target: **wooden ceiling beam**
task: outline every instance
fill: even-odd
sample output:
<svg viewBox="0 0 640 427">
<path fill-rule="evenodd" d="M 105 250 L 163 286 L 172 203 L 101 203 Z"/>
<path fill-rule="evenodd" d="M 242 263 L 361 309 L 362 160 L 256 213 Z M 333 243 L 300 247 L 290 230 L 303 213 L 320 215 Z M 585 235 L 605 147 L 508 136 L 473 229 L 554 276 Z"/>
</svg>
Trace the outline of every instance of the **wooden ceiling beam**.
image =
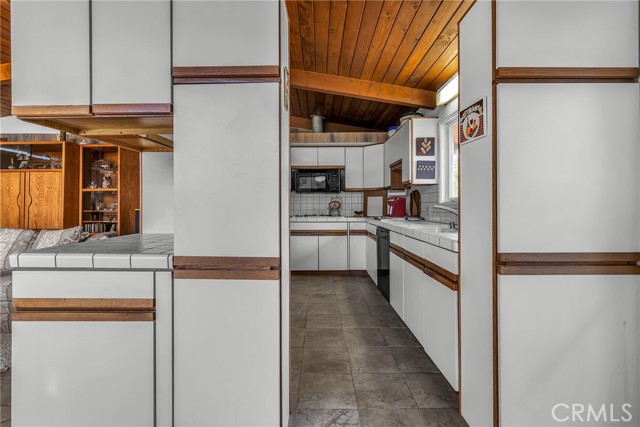
<svg viewBox="0 0 640 427">
<path fill-rule="evenodd" d="M 324 132 L 379 132 L 379 130 L 337 123 L 328 122 L 324 121 Z M 312 130 L 312 123 L 311 119 L 303 117 L 290 116 L 290 127 L 293 128 Z"/>
<path fill-rule="evenodd" d="M 436 109 L 436 92 L 358 79 L 295 69 L 291 69 L 291 87 L 306 90 L 363 99 L 391 104 L 401 105 L 419 108 Z"/>
</svg>

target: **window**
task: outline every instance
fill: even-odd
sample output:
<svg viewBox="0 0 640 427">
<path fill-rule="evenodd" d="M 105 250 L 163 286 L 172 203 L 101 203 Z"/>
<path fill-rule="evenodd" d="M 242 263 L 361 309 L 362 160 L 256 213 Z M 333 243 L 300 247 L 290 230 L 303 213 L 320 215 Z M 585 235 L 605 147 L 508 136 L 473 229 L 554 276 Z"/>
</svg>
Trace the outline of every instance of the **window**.
<svg viewBox="0 0 640 427">
<path fill-rule="evenodd" d="M 440 201 L 442 203 L 454 201 L 458 201 L 459 175 L 459 143 L 458 116 L 457 111 L 440 124 L 441 142 L 441 174 Z"/>
</svg>

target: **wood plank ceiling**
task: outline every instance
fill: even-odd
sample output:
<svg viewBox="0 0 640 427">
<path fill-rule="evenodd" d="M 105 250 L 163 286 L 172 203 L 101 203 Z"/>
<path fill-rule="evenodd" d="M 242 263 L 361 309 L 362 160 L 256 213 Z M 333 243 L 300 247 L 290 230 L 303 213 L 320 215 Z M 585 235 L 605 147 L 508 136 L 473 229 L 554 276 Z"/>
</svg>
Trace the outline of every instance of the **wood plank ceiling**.
<svg viewBox="0 0 640 427">
<path fill-rule="evenodd" d="M 0 117 L 11 115 L 11 83 L 10 76 L 5 75 L 7 71 L 10 73 L 11 54 L 11 40 L 10 17 L 10 2 L 7 0 L 0 0 L 0 64 L 2 67 L 2 73 L 0 73 Z"/>
<path fill-rule="evenodd" d="M 436 91 L 457 72 L 458 38 L 458 23 L 473 3 L 473 0 L 385 0 L 286 0 L 290 26 L 290 68 L 414 88 Z M 317 114 L 324 116 L 327 121 L 383 130 L 396 123 L 401 115 L 417 108 L 294 88 L 291 91 L 291 115 L 301 117 Z"/>
</svg>

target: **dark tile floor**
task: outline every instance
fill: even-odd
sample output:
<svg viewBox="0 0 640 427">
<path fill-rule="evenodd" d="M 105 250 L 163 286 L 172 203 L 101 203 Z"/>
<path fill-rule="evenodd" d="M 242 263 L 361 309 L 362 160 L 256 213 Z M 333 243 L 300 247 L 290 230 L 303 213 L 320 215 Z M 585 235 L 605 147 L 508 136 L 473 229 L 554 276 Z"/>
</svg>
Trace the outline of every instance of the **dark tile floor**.
<svg viewBox="0 0 640 427">
<path fill-rule="evenodd" d="M 374 283 L 367 277 L 331 276 L 293 276 L 291 286 L 291 358 L 293 377 L 291 427 L 325 427 L 350 426 L 373 427 L 467 427 L 466 423 L 457 410 L 457 400 L 455 392 L 390 305 L 378 291 Z"/>
<path fill-rule="evenodd" d="M 7 370 L 7 371 L 0 373 L 0 427 L 11 427 L 11 369 Z"/>
</svg>

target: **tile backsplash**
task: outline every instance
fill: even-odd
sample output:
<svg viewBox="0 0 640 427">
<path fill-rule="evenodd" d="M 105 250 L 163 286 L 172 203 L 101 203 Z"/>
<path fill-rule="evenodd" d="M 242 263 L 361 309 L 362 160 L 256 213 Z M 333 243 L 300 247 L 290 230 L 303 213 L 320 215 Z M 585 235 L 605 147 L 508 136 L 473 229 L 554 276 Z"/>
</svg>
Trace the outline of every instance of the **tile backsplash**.
<svg viewBox="0 0 640 427">
<path fill-rule="evenodd" d="M 458 202 L 439 203 L 439 185 L 435 185 L 416 185 L 407 191 L 407 213 L 410 213 L 410 201 L 409 194 L 414 190 L 419 190 L 421 197 L 421 215 L 425 220 L 435 222 L 446 224 L 453 222 L 459 223 L 458 217 L 454 214 L 437 209 L 433 209 L 433 206 L 438 204 L 453 208 L 458 209 Z"/>
<path fill-rule="evenodd" d="M 328 204 L 333 197 L 338 197 L 342 200 L 341 213 L 344 216 L 353 216 L 355 211 L 363 210 L 363 192 L 357 192 L 325 193 L 300 193 L 292 192 L 290 199 L 290 215 L 324 215 L 328 214 Z"/>
</svg>

